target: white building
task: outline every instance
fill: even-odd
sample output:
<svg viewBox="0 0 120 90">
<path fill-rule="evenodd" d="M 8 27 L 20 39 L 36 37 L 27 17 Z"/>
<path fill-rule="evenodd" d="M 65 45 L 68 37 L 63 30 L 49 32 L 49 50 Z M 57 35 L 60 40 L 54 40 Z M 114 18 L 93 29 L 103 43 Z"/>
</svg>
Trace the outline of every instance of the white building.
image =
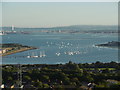
<svg viewBox="0 0 120 90">
<path fill-rule="evenodd" d="M 2 54 L 6 52 L 6 49 L 0 49 L 0 54 Z"/>
</svg>

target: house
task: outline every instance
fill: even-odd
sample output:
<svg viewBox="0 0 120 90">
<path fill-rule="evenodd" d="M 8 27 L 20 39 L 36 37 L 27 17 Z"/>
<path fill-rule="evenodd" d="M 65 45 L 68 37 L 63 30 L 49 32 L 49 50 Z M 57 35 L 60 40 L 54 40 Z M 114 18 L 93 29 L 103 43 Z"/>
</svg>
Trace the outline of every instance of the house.
<svg viewBox="0 0 120 90">
<path fill-rule="evenodd" d="M 4 88 L 5 87 L 3 83 L 0 87 L 0 88 Z"/>
<path fill-rule="evenodd" d="M 6 52 L 6 49 L 0 49 L 0 54 L 2 54 Z"/>
</svg>

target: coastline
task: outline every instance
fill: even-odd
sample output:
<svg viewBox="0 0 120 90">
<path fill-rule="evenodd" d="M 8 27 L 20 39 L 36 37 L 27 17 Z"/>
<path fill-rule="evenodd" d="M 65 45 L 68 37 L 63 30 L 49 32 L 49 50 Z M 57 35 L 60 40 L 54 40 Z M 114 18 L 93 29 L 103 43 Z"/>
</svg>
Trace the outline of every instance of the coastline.
<svg viewBox="0 0 120 90">
<path fill-rule="evenodd" d="M 36 49 L 38 48 L 32 47 L 26 47 L 24 48 L 20 48 L 22 49 L 15 50 L 5 53 L 4 53 L 1 55 L 0 56 L 5 56 L 17 53 L 26 51 Z"/>
</svg>

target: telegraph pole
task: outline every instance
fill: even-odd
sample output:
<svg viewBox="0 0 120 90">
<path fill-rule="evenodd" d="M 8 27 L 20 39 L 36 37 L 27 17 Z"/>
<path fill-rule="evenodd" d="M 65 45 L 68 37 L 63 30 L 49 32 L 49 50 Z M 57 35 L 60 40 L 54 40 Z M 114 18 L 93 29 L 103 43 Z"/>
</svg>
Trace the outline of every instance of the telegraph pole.
<svg viewBox="0 0 120 90">
<path fill-rule="evenodd" d="M 18 64 L 18 83 L 19 89 L 22 85 L 22 65 L 20 64 Z"/>
</svg>

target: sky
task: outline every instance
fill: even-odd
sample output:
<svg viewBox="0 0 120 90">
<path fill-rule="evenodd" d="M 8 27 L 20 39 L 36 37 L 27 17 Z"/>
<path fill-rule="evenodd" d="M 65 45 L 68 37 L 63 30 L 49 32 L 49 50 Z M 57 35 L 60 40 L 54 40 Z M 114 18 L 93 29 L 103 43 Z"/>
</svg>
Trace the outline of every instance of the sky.
<svg viewBox="0 0 120 90">
<path fill-rule="evenodd" d="M 119 0 L 0 0 L 0 1 L 5 2 L 119 2 Z"/>
<path fill-rule="evenodd" d="M 10 26 L 14 25 L 16 27 L 53 27 L 60 26 L 79 25 L 117 25 L 118 23 L 118 3 L 116 2 L 3 2 L 2 5 L 2 21 L 1 19 L 3 27 L 4 26 Z M 0 7 L 1 9 L 1 5 Z"/>
</svg>

